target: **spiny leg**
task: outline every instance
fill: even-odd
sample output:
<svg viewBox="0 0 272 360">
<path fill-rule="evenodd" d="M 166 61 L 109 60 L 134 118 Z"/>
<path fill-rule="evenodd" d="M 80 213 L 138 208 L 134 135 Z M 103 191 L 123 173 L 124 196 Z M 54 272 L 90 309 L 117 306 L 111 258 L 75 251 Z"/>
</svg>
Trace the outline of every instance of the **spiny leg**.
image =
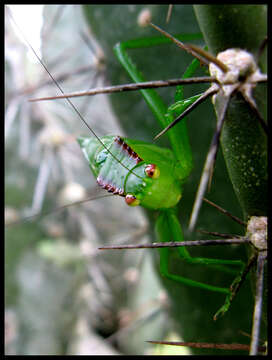
<svg viewBox="0 0 272 360">
<path fill-rule="evenodd" d="M 113 245 L 100 247 L 99 249 L 105 250 L 110 249 L 137 249 L 156 248 L 160 250 L 162 258 L 160 265 L 162 274 L 171 279 L 189 285 L 215 291 L 213 287 L 206 288 L 205 284 L 189 280 L 189 279 L 169 273 L 168 268 L 169 248 L 182 248 L 186 250 L 179 251 L 180 258 L 189 263 L 194 263 L 205 265 L 221 271 L 237 274 L 237 271 L 233 271 L 221 264 L 241 266 L 241 270 L 235 278 L 229 288 L 228 295 L 223 306 L 218 310 L 214 316 L 214 320 L 223 315 L 227 311 L 230 306 L 232 301 L 241 287 L 242 283 L 244 282 L 249 271 L 255 262 L 257 257 L 255 256 L 251 258 L 246 267 L 245 267 L 243 262 L 232 260 L 222 260 L 202 258 L 192 258 L 184 247 L 189 246 L 203 246 L 241 244 L 249 243 L 252 241 L 247 238 L 230 238 L 226 239 L 185 241 L 173 241 L 169 242 L 165 241 L 150 244 L 128 245 Z M 168 251 L 161 251 L 163 249 Z"/>
<path fill-rule="evenodd" d="M 215 320 L 219 319 L 218 318 L 218 317 L 223 316 L 228 310 L 229 306 L 230 306 L 232 301 L 240 289 L 245 280 L 247 275 L 254 264 L 256 263 L 257 258 L 256 254 L 249 259 L 248 263 L 244 269 L 237 275 L 230 286 L 230 290 L 231 294 L 230 295 L 226 300 L 222 307 L 217 311 L 213 318 Z"/>
<path fill-rule="evenodd" d="M 190 286 L 197 287 L 212 291 L 227 294 L 226 299 L 224 304 L 219 311 L 223 308 L 225 313 L 227 311 L 231 303 L 232 298 L 233 298 L 231 289 L 212 285 L 192 280 L 175 274 L 171 274 L 168 269 L 169 259 L 169 248 L 160 248 L 160 268 L 162 275 L 173 280 Z M 229 269 L 228 267 L 233 267 L 238 268 L 234 273 L 240 278 L 244 268 L 244 263 L 239 260 L 229 260 L 215 259 L 195 257 L 191 257 L 189 253 L 185 247 L 178 247 L 178 253 L 181 259 L 189 263 L 210 266 L 218 270 L 226 272 L 233 272 L 233 269 Z M 182 230 L 173 209 L 162 212 L 156 223 L 156 228 L 159 240 L 162 242 L 168 240 L 170 236 L 172 241 L 181 241 L 183 238 Z"/>
<path fill-rule="evenodd" d="M 145 47 L 159 44 L 169 42 L 169 40 L 162 37 L 157 38 L 141 39 L 131 41 L 123 42 L 116 45 L 114 49 L 117 58 L 135 82 L 142 82 L 146 80 L 136 67 L 129 56 L 127 50 L 130 49 L 140 47 Z M 191 150 L 187 133 L 186 124 L 184 123 L 168 134 L 171 145 L 175 155 L 180 164 L 182 164 L 182 176 L 187 177 L 191 171 L 192 167 L 192 157 Z M 166 126 L 174 120 L 173 114 L 168 112 L 167 106 L 163 102 L 161 98 L 154 89 L 150 89 L 146 90 L 140 90 L 146 102 L 162 127 Z M 194 101 L 194 97 L 189 99 L 184 105 L 183 111 L 190 106 Z M 198 65 L 195 61 L 192 66 L 193 72 Z M 187 77 L 189 73 L 188 71 L 183 78 Z M 181 96 L 177 99 L 181 101 Z"/>
<path fill-rule="evenodd" d="M 160 271 L 161 275 L 167 278 L 183 284 L 199 288 L 202 288 L 206 290 L 223 293 L 228 295 L 229 294 L 229 290 L 228 288 L 224 288 L 218 287 L 200 282 L 194 280 L 170 273 L 168 269 L 169 261 L 169 250 L 168 248 L 164 248 L 159 250 L 160 254 Z"/>
<path fill-rule="evenodd" d="M 154 139 L 155 140 L 157 139 L 173 127 L 178 123 L 195 108 L 209 97 L 213 95 L 216 91 L 209 89 L 202 94 L 189 98 L 196 101 L 190 103 L 192 104 L 188 107 L 184 107 L 184 102 L 188 100 L 184 100 L 184 85 L 178 85 L 176 89 L 175 99 L 175 103 L 168 108 L 168 112 L 166 116 L 170 113 L 171 115 L 175 115 L 175 120 L 171 122 L 169 121 L 169 125 L 160 132 Z M 183 79 L 192 77 L 194 73 L 199 66 L 199 60 L 194 59 L 190 65 L 188 66 L 183 75 Z"/>
<path fill-rule="evenodd" d="M 176 125 L 187 115 L 199 105 L 203 102 L 209 97 L 217 93 L 217 89 L 211 88 L 210 88 L 206 91 L 195 101 L 180 115 L 166 127 L 157 135 L 155 136 L 154 140 L 158 139 L 160 137 L 173 127 Z"/>
<path fill-rule="evenodd" d="M 157 221 L 156 226 L 162 230 L 161 235 L 158 230 L 159 239 L 162 242 L 168 241 L 170 237 L 173 242 L 183 241 L 183 235 L 181 227 L 177 217 L 174 209 L 163 211 Z M 244 267 L 244 262 L 240 260 L 229 260 L 208 258 L 196 257 L 191 257 L 188 251 L 185 247 L 178 247 L 179 254 L 182 259 L 189 263 L 196 264 L 211 266 L 217 269 L 227 273 L 232 273 L 237 274 L 237 270 L 230 269 L 230 268 L 223 265 L 228 265 L 237 267 L 243 269 Z M 167 227 L 170 231 L 167 235 Z"/>
</svg>

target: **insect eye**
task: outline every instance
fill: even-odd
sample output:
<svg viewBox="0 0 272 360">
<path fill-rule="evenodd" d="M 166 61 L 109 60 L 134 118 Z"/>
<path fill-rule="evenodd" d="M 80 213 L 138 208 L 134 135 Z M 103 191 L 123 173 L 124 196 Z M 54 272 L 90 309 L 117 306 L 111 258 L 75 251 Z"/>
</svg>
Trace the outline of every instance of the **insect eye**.
<svg viewBox="0 0 272 360">
<path fill-rule="evenodd" d="M 132 206 L 136 206 L 140 204 L 140 200 L 135 197 L 135 196 L 131 194 L 127 194 L 125 197 L 125 202 L 126 200 L 127 205 Z"/>
<path fill-rule="evenodd" d="M 158 167 L 154 164 L 150 164 L 146 166 L 145 171 L 146 175 L 151 178 L 155 179 L 159 177 L 160 173 L 160 171 Z"/>
</svg>

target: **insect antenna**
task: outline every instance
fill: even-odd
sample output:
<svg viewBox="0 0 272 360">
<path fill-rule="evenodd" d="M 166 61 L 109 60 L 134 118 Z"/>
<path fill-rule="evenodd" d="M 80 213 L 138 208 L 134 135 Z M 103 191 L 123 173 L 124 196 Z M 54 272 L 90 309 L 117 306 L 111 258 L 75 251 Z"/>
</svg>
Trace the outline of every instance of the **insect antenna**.
<svg viewBox="0 0 272 360">
<path fill-rule="evenodd" d="M 99 199 L 107 197 L 111 197 L 115 195 L 112 194 L 104 194 L 106 195 L 96 196 L 92 196 L 87 198 L 83 200 L 81 200 L 58 207 L 50 210 L 51 211 L 40 212 L 23 218 L 15 221 L 7 222 L 4 227 L 9 227 L 23 224 L 23 223 L 34 220 L 34 219 L 38 219 L 41 217 L 45 218 L 44 217 L 63 210 L 72 206 L 74 206 L 82 204 L 90 201 Z"/>
<path fill-rule="evenodd" d="M 175 79 L 143 82 L 120 85 L 110 86 L 101 88 L 91 89 L 92 90 L 78 92 L 56 96 L 31 99 L 28 101 L 35 102 L 33 101 L 50 100 L 64 98 L 78 97 L 83 96 L 90 96 L 100 94 L 120 92 L 127 91 L 135 91 L 143 89 L 158 88 L 162 87 L 175 86 L 184 84 L 207 83 L 217 83 L 217 79 L 214 77 L 208 76 L 210 77 L 198 77 L 182 79 Z M 160 28 L 156 25 L 150 22 L 149 23 L 151 26 L 175 43 L 181 48 L 185 50 L 203 63 L 207 65 L 211 62 L 215 64 L 225 73 L 228 69 L 226 65 L 216 58 L 198 47 L 190 44 L 185 44 Z M 206 99 L 201 99 L 200 103 Z M 212 92 L 209 96 L 213 95 Z"/>
<path fill-rule="evenodd" d="M 108 152 L 118 163 L 131 173 L 133 173 L 136 177 L 141 178 L 138 174 L 136 174 L 119 160 L 104 144 L 97 134 L 94 131 L 88 124 L 87 122 L 76 107 L 72 102 L 65 94 L 65 93 L 59 83 L 58 83 L 50 72 L 45 64 L 39 56 L 22 31 L 19 26 L 16 22 L 11 13 L 11 11 L 8 12 L 8 13 L 14 24 L 21 34 L 27 44 L 32 51 L 39 62 L 42 66 L 53 82 L 63 95 L 63 96 L 69 104 L 73 109 L 80 119 L 82 121 L 92 134 L 98 141 Z"/>
</svg>

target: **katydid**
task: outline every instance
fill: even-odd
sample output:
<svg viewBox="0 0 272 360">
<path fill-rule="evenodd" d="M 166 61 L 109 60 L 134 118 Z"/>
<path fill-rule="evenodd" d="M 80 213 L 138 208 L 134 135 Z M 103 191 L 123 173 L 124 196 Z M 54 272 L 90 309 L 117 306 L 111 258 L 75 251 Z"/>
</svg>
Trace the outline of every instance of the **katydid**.
<svg viewBox="0 0 272 360">
<path fill-rule="evenodd" d="M 102 145 L 95 140 L 81 138 L 79 141 L 88 159 L 93 155 L 89 148 L 95 146 L 101 149 L 102 154 L 98 154 L 101 162 L 106 161 L 110 164 L 109 172 L 106 171 L 106 178 L 116 168 L 120 171 L 124 172 L 123 179 L 114 185 L 106 183 L 104 178 L 100 178 L 100 184 L 109 190 L 114 191 L 123 196 L 125 192 L 135 197 L 131 204 L 135 204 L 134 200 L 147 208 L 159 209 L 161 212 L 158 222 L 157 228 L 164 241 L 167 235 L 168 242 L 171 236 L 165 228 L 168 221 L 175 234 L 175 241 L 180 240 L 182 236 L 180 226 L 177 220 L 174 207 L 179 200 L 182 194 L 181 185 L 186 179 L 192 167 L 190 149 L 187 148 L 185 128 L 183 125 L 183 129 L 172 137 L 171 143 L 173 152 L 156 147 L 148 144 L 126 139 L 115 138 L 101 138 L 102 142 L 112 143 L 104 149 L 101 148 Z M 165 202 L 161 198 L 162 190 L 158 197 L 156 190 L 146 197 L 143 193 L 143 189 L 147 189 L 152 180 L 152 176 L 146 176 L 143 168 L 154 162 L 161 174 L 158 177 L 158 171 L 154 178 L 154 182 L 163 180 L 166 173 L 170 180 L 167 186 L 177 188 L 172 198 L 167 198 Z M 221 265 L 232 265 L 243 268 L 243 263 L 239 261 L 224 261 L 200 258 L 191 258 L 185 249 L 179 252 L 182 257 L 193 263 L 202 263 L 211 265 L 224 271 L 233 271 Z M 199 286 L 209 290 L 216 291 L 229 294 L 229 290 L 224 288 L 216 287 L 211 287 L 207 284 L 198 283 L 181 277 L 176 277 L 168 273 L 167 266 L 167 255 L 165 251 L 162 251 L 162 266 L 164 275 L 181 282 L 193 286 Z M 140 163 L 132 163 L 132 168 L 124 167 L 116 155 L 114 147 L 116 143 L 128 144 L 124 153 L 127 154 L 132 151 L 136 153 Z M 152 95 L 149 101 L 155 100 L 152 110 L 156 112 L 160 105 L 160 101 Z M 167 117 L 168 124 L 173 119 L 173 115 L 170 110 Z M 164 159 L 170 158 L 174 160 L 170 167 Z M 138 181 L 137 191 L 135 191 L 135 180 Z M 166 107 L 160 107 L 163 109 L 162 114 L 166 113 Z M 187 106 L 197 99 L 195 98 L 189 101 Z M 183 106 L 185 102 L 181 98 L 179 100 Z M 180 151 L 183 146 L 187 151 Z M 117 157 L 114 161 L 112 157 L 112 154 Z M 118 147 L 124 149 L 124 144 Z M 126 57 L 125 51 L 121 55 Z M 141 179 L 142 184 L 138 184 Z M 161 189 L 165 187 L 161 184 Z M 181 136 L 184 140 L 180 141 Z M 183 112 L 184 108 L 179 111 Z M 113 186 L 110 190 L 109 186 Z"/>
<path fill-rule="evenodd" d="M 169 134 L 169 138 L 173 151 L 172 153 L 150 144 L 138 142 L 113 136 L 99 139 L 87 138 L 80 138 L 79 143 L 89 163 L 90 167 L 97 179 L 98 184 L 108 191 L 125 197 L 128 205 L 141 205 L 147 208 L 161 210 L 162 214 L 158 218 L 156 226 L 160 242 L 170 239 L 177 242 L 183 240 L 182 230 L 176 215 L 175 205 L 179 202 L 182 194 L 181 186 L 188 176 L 192 167 L 192 158 L 184 121 L 178 130 Z M 168 278 L 189 285 L 227 294 L 226 302 L 217 314 L 227 312 L 232 294 L 230 289 L 202 283 L 174 274 L 169 273 L 168 266 L 168 253 L 166 249 L 160 250 L 161 262 L 160 268 L 163 275 Z M 163 127 L 170 128 L 173 117 L 173 107 L 177 112 L 177 106 L 172 106 L 169 112 L 155 91 L 142 89 L 141 91 L 147 103 Z M 119 60 L 135 82 L 144 82 L 143 78 L 128 55 L 127 49 L 145 45 L 145 40 L 141 41 L 137 40 L 134 46 L 133 42 L 119 43 L 115 48 L 115 52 Z M 205 258 L 192 258 L 184 247 L 177 250 L 181 258 L 191 263 L 213 266 L 224 271 L 232 272 L 231 268 L 227 269 L 224 265 L 238 266 L 241 274 L 244 268 L 244 263 L 239 260 L 221 260 Z M 219 91 L 217 86 L 212 86 L 206 93 L 192 98 L 183 103 L 179 110 L 182 115 L 177 118 L 181 119 L 187 113 L 186 108 L 192 108 L 207 97 L 215 94 Z M 197 57 L 199 50 L 192 46 L 186 45 L 179 42 L 181 46 Z M 221 60 L 213 59 L 214 64 L 219 67 L 222 71 L 226 72 L 228 68 Z M 195 61 L 186 72 L 186 77 L 197 66 Z M 260 75 L 255 81 L 266 81 L 265 76 Z M 205 58 L 206 53 L 200 51 L 200 59 Z M 224 119 L 226 107 L 222 111 L 222 119 Z M 152 175 L 148 173 L 148 167 L 152 167 Z M 183 102 L 177 95 L 175 101 Z M 71 103 L 66 94 L 62 95 Z M 171 165 L 166 164 L 171 158 Z M 157 29 L 161 30 L 157 26 L 151 25 Z M 173 40 L 176 39 L 164 33 Z M 207 56 L 208 61 L 212 59 Z"/>
<path fill-rule="evenodd" d="M 89 162 L 90 167 L 97 179 L 98 184 L 113 194 L 124 196 L 128 205 L 141 205 L 146 208 L 160 210 L 161 213 L 156 223 L 156 228 L 160 241 L 166 241 L 170 239 L 174 241 L 183 241 L 182 230 L 176 214 L 176 206 L 182 195 L 182 185 L 188 176 L 192 168 L 192 156 L 186 131 L 186 126 L 184 122 L 179 127 L 178 131 L 169 135 L 169 139 L 173 150 L 165 149 L 146 143 L 114 136 L 87 138 L 79 138 L 79 142 L 85 156 Z M 150 108 L 162 126 L 166 126 L 173 121 L 174 114 L 177 110 L 181 113 L 198 99 L 200 95 L 195 96 L 188 100 L 184 101 L 180 98 L 182 91 L 177 92 L 176 101 L 180 102 L 179 106 L 174 106 L 168 111 L 162 100 L 154 90 L 149 89 L 141 91 Z M 169 254 L 167 249 L 161 249 L 160 254 L 160 269 L 163 276 L 178 282 L 191 286 L 226 294 L 226 301 L 217 314 L 225 313 L 230 306 L 231 290 L 227 288 L 203 283 L 174 274 L 170 273 L 168 269 Z M 189 252 L 182 246 L 178 251 L 180 258 L 190 263 L 212 266 L 216 269 L 227 272 L 234 273 L 239 277 L 243 270 L 245 264 L 240 260 L 229 260 L 195 257 L 191 257 Z M 143 78 L 128 55 L 127 48 L 143 46 L 147 40 L 142 39 L 134 44 L 130 42 L 120 43 L 115 47 L 116 55 L 135 82 L 144 82 Z M 185 73 L 185 77 L 193 72 L 198 65 L 196 59 Z M 234 270 L 224 265 L 232 266 L 239 270 Z M 74 107 L 70 100 L 63 94 L 70 104 Z M 59 85 L 59 89 L 63 92 Z"/>
</svg>

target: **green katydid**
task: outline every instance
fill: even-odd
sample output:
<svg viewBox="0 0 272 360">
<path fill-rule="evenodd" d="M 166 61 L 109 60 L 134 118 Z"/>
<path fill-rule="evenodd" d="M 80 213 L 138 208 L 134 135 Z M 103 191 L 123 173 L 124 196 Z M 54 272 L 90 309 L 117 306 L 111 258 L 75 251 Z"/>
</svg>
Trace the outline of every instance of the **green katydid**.
<svg viewBox="0 0 272 360">
<path fill-rule="evenodd" d="M 182 232 L 173 207 L 179 202 L 182 193 L 181 186 L 188 176 L 192 166 L 191 153 L 189 148 L 188 139 L 185 135 L 185 127 L 183 122 L 182 127 L 169 135 L 169 139 L 173 149 L 173 153 L 149 144 L 111 136 L 99 139 L 87 138 L 80 138 L 79 142 L 99 185 L 108 191 L 125 197 L 128 205 L 140 205 L 151 209 L 162 210 L 162 215 L 158 218 L 156 228 L 162 242 L 169 237 L 177 242 L 183 239 Z M 230 304 L 231 291 L 228 289 L 201 283 L 169 273 L 168 268 L 168 255 L 164 248 L 161 252 L 161 271 L 163 275 L 171 279 L 193 286 L 200 287 L 209 290 L 228 294 L 226 302 L 217 314 L 223 313 L 227 310 Z M 173 108 L 177 111 L 177 103 L 168 111 L 154 90 L 147 90 L 141 89 L 142 93 L 149 106 L 163 127 L 170 128 L 170 124 L 173 120 Z M 118 44 L 115 48 L 115 52 L 119 60 L 128 72 L 133 80 L 138 83 L 145 81 L 129 57 L 126 50 L 134 47 L 145 46 L 147 40 L 136 40 L 135 45 L 131 41 Z M 179 252 L 181 257 L 188 262 L 215 266 L 224 270 L 224 265 L 239 266 L 243 270 L 244 265 L 242 261 L 236 260 L 223 260 L 200 258 L 191 258 L 185 249 L 181 248 Z M 177 118 L 180 119 L 187 113 L 186 108 L 190 110 L 208 97 L 218 92 L 218 86 L 211 88 L 202 95 L 196 96 L 182 103 L 179 110 L 182 115 Z M 220 60 L 207 57 L 208 61 L 212 62 L 223 71 L 227 72 L 227 66 Z M 179 42 L 180 46 L 198 57 L 198 49 Z M 195 68 L 195 63 L 188 68 L 185 77 Z M 200 52 L 200 59 L 205 59 L 206 53 Z M 260 76 L 256 81 L 266 81 L 265 77 Z M 226 107 L 222 111 L 221 119 L 224 119 Z M 177 42 L 174 38 L 164 32 L 166 36 Z M 67 93 L 60 97 L 67 98 Z M 176 96 L 176 101 L 183 101 Z M 168 228 L 172 230 L 168 235 Z M 168 196 L 171 188 L 171 197 Z M 172 159 L 169 167 L 169 159 Z M 163 31 L 153 25 L 158 30 Z M 212 77 L 210 81 L 215 81 Z"/>
<path fill-rule="evenodd" d="M 159 148 L 155 148 L 149 145 L 145 144 L 138 143 L 134 141 L 129 141 L 128 139 L 127 143 L 131 146 L 131 148 L 139 154 L 139 156 L 145 159 L 147 154 L 147 161 L 155 162 L 150 154 L 154 148 L 157 153 L 159 157 L 163 152 Z M 188 176 L 188 171 L 187 169 L 187 173 L 185 168 L 190 169 L 191 165 L 190 161 L 186 162 L 184 159 L 180 162 L 178 160 L 177 171 L 178 175 L 176 180 L 180 185 L 183 180 Z M 169 219 L 172 225 L 176 223 L 176 216 L 173 210 L 168 211 L 163 211 L 162 219 L 162 226 L 165 226 L 165 221 Z M 126 184 L 129 188 L 130 184 L 130 176 L 133 176 L 134 170 L 130 171 L 132 172 L 128 174 L 128 170 L 123 168 L 127 175 Z M 153 198 L 143 205 L 148 207 L 159 208 L 161 207 L 157 205 L 153 205 Z M 180 153 L 179 151 L 175 152 L 175 156 L 184 156 L 184 152 Z M 176 204 L 174 200 L 171 204 L 170 201 L 168 206 L 166 203 L 165 207 L 171 207 Z M 162 167 L 161 175 L 165 171 L 166 173 L 168 169 L 164 170 L 163 165 L 159 165 L 159 169 Z M 227 289 L 223 290 L 218 290 L 222 288 L 218 288 L 213 290 L 227 293 Z M 179 224 L 178 226 L 174 225 L 172 229 L 179 229 Z M 228 263 L 235 265 L 242 265 L 242 263 Z M 189 151 L 185 152 L 186 156 L 190 157 Z M 221 262 L 214 262 L 214 264 L 220 266 Z M 180 194 L 175 197 L 177 202 L 179 199 Z M 198 259 L 193 260 L 190 258 L 187 259 L 190 261 L 199 261 Z M 81 140 L 81 144 L 85 147 L 86 143 L 83 143 L 83 140 Z M 188 281 L 188 285 L 193 285 L 193 282 Z M 210 262 L 203 259 L 200 261 L 204 262 Z M 170 152 L 165 152 L 166 157 Z M 158 107 L 158 101 L 156 104 L 156 110 Z M 203 287 L 208 289 L 204 283 Z M 170 112 L 169 115 L 171 118 L 172 114 Z M 141 151 L 143 151 L 143 155 L 142 156 Z M 172 144 L 174 149 L 175 145 Z M 106 152 L 104 151 L 104 157 Z M 159 229 L 161 225 L 158 225 Z M 223 269 L 225 267 L 220 267 Z M 183 283 L 185 281 L 182 279 Z M 141 150 L 142 146 L 143 150 Z M 164 208 L 164 204 L 162 207 Z M 181 279 L 177 279 L 178 281 Z M 177 143 L 177 141 L 174 142 Z M 180 144 L 177 145 L 180 146 Z M 149 157 L 150 155 L 150 161 Z M 169 120 L 170 123 L 170 118 Z"/>
<path fill-rule="evenodd" d="M 181 227 L 177 218 L 175 208 L 182 195 L 182 184 L 188 176 L 192 167 L 192 158 L 184 123 L 182 123 L 179 130 L 169 135 L 169 139 L 172 146 L 173 152 L 168 149 L 162 149 L 154 145 L 138 141 L 112 136 L 108 136 L 100 138 L 79 138 L 79 143 L 99 184 L 108 191 L 125 197 L 128 205 L 141 205 L 147 208 L 160 210 L 161 214 L 155 224 L 160 241 L 166 241 L 170 239 L 174 241 L 182 241 L 183 237 Z M 178 111 L 181 113 L 198 99 L 200 94 L 184 101 L 180 97 L 182 93 L 180 90 L 176 98 L 178 103 L 168 111 L 160 98 L 154 90 L 141 90 L 149 106 L 163 127 L 168 125 L 173 119 L 173 113 Z M 168 264 L 169 255 L 167 249 L 161 249 L 160 254 L 160 268 L 163 275 L 168 278 L 188 285 L 226 294 L 226 302 L 217 314 L 226 312 L 230 304 L 231 293 L 230 289 L 203 283 L 174 274 L 169 273 Z M 191 257 L 186 248 L 182 247 L 177 250 L 181 258 L 190 263 L 207 265 L 226 272 L 240 274 L 245 266 L 241 260 L 229 260 Z M 124 66 L 135 82 L 144 82 L 143 78 L 132 62 L 127 53 L 127 48 L 143 46 L 147 43 L 144 38 L 141 42 L 137 41 L 135 46 L 132 42 L 121 43 L 116 46 L 115 51 L 119 60 Z M 185 73 L 186 78 L 192 73 L 198 64 L 195 60 Z M 238 267 L 238 271 L 230 269 L 224 265 Z M 62 97 L 67 98 L 66 93 Z"/>
<path fill-rule="evenodd" d="M 154 162 L 156 158 L 154 155 L 159 149 L 144 143 L 140 144 L 127 139 L 124 140 L 111 138 L 105 138 L 106 147 L 112 151 L 106 155 L 104 148 L 97 149 L 98 143 L 90 139 L 80 139 L 79 141 L 94 173 L 98 178 L 98 183 L 109 191 L 126 197 L 127 203 L 137 205 L 142 202 L 142 206 L 149 208 L 164 210 L 157 223 L 157 227 L 160 238 L 164 241 L 167 236 L 168 228 L 172 228 L 177 236 L 173 241 L 178 241 L 182 239 L 181 230 L 174 213 L 166 209 L 175 205 L 175 201 L 173 202 L 168 198 L 166 203 L 161 199 L 165 197 L 165 192 L 161 191 L 157 194 L 163 197 L 158 199 L 153 191 L 150 179 L 147 178 L 151 175 L 147 174 L 142 186 L 135 182 L 136 178 L 133 173 L 127 173 L 118 180 L 111 175 L 105 176 L 104 163 L 105 161 L 107 171 L 112 172 L 117 168 L 118 164 L 115 162 L 111 168 L 112 158 L 112 152 L 121 151 L 120 148 L 125 147 L 124 155 L 127 151 L 127 156 L 130 157 L 132 151 L 136 152 L 135 156 L 144 168 L 153 165 L 145 163 L 141 158 L 147 161 Z M 193 286 L 202 287 L 206 289 L 221 292 L 229 289 L 222 289 L 192 281 L 169 273 L 168 268 L 168 255 L 164 248 L 161 251 L 161 271 L 163 275 L 171 279 Z M 130 42 L 119 44 L 116 48 L 116 52 L 120 61 L 130 74 L 134 81 L 139 82 L 144 80 L 139 73 L 131 61 L 126 52 L 126 47 L 130 48 L 134 46 Z M 192 258 L 184 251 L 180 251 L 180 256 L 190 262 L 210 265 L 227 264 L 238 265 L 240 261 L 227 261 L 217 262 L 217 260 Z M 142 91 L 149 105 L 163 125 L 163 114 L 159 113 L 158 109 L 163 109 L 156 95 L 151 96 L 146 90 Z M 180 160 L 180 154 L 184 155 L 184 151 L 174 152 L 178 164 L 177 167 L 182 169 L 175 180 L 184 181 L 188 173 L 181 168 L 190 169 L 190 161 L 184 159 Z M 228 309 L 230 301 L 228 296 L 226 302 L 217 314 L 223 313 Z M 173 149 L 176 150 L 177 139 L 169 137 Z M 176 193 L 173 186 L 175 182 L 174 177 L 168 185 L 169 187 L 173 188 L 173 195 L 175 198 Z M 206 93 L 202 99 L 218 91 L 211 88 L 211 91 Z M 169 175 L 169 167 L 167 171 L 162 164 L 163 171 L 162 178 L 164 174 L 164 170 Z M 179 141 L 182 137 L 182 133 L 176 132 L 175 137 L 178 133 Z M 169 121 L 172 114 L 169 112 L 166 118 Z M 97 155 L 99 165 L 94 163 Z M 261 76 L 257 81 L 266 81 Z M 154 182 L 159 184 L 156 174 Z M 180 196 L 177 193 L 176 202 L 178 202 Z M 137 162 L 131 166 L 136 169 Z M 142 167 L 142 177 L 145 177 L 144 171 Z M 160 189 L 165 189 L 166 182 Z M 224 119 L 224 110 L 221 118 Z M 104 153 L 101 157 L 100 150 Z M 146 193 L 150 195 L 146 199 Z M 119 148 L 115 145 L 119 143 Z M 164 156 L 160 154 L 162 160 Z M 156 107 L 152 106 L 155 102 Z M 102 176 L 100 172 L 104 172 Z"/>
</svg>

